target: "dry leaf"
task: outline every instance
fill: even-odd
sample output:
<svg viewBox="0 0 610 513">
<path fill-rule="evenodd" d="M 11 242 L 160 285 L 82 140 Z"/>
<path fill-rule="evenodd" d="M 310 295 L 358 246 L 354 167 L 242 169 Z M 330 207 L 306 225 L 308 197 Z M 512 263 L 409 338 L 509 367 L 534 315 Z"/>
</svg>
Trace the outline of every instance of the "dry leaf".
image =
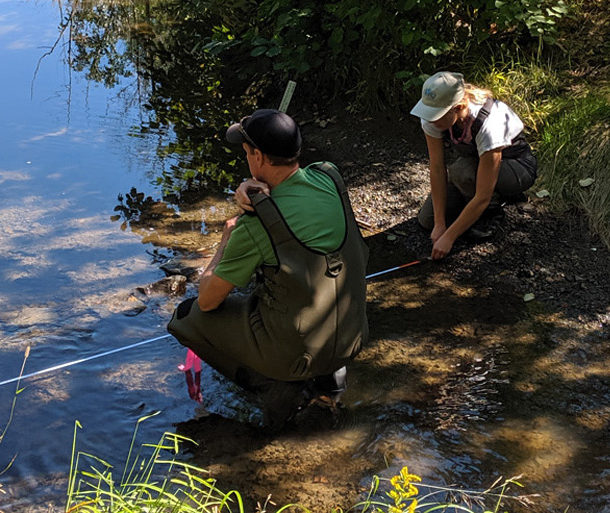
<svg viewBox="0 0 610 513">
<path fill-rule="evenodd" d="M 589 177 L 581 180 L 579 180 L 579 185 L 583 187 L 587 187 L 594 183 L 595 180 L 594 179 Z"/>
</svg>

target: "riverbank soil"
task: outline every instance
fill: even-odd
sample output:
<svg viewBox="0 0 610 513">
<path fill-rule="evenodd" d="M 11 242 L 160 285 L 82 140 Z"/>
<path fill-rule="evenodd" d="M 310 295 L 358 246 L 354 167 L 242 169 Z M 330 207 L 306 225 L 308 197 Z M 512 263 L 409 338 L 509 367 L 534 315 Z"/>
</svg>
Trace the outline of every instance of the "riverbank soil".
<svg viewBox="0 0 610 513">
<path fill-rule="evenodd" d="M 610 370 L 609 328 L 610 254 L 578 217 L 556 217 L 547 212 L 544 201 L 533 197 L 522 203 L 505 206 L 505 218 L 492 240 L 477 244 L 459 240 L 447 260 L 424 263 L 371 280 L 368 293 L 371 340 L 349 369 L 349 387 L 338 415 L 312 407 L 302 412 L 287 430 L 272 437 L 254 427 L 213 415 L 182 423 L 177 429 L 200 443 L 194 450 L 194 461 L 208 468 L 222 490 L 237 489 L 245 496 L 248 511 L 262 508 L 269 494 L 276 505 L 297 502 L 316 512 L 329 512 L 335 505 L 346 509 L 363 498 L 374 473 L 388 478 L 405 465 L 430 484 L 485 488 L 501 476 L 523 475 L 524 488 L 510 491 L 528 495 L 533 504 L 507 503 L 502 511 L 569 511 L 606 512 L 610 497 Z M 303 125 L 306 152 L 303 161 L 327 159 L 336 163 L 346 179 L 357 218 L 361 222 L 371 250 L 369 272 L 388 268 L 430 254 L 429 236 L 418 228 L 415 216 L 429 189 L 423 136 L 415 120 L 378 117 L 363 119 L 338 108 L 334 113 L 303 111 L 296 116 Z"/>
</svg>

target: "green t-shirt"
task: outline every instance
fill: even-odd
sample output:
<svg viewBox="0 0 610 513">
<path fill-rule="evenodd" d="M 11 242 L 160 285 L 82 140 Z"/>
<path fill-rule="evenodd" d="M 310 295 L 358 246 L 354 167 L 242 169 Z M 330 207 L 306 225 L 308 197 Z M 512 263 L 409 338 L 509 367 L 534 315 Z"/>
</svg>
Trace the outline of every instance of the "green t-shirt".
<svg viewBox="0 0 610 513">
<path fill-rule="evenodd" d="M 319 171 L 311 169 L 311 165 L 301 169 L 271 190 L 271 195 L 291 230 L 301 242 L 311 249 L 324 252 L 330 252 L 338 249 L 344 238 L 346 227 L 341 199 L 331 178 Z M 214 272 L 218 276 L 237 286 L 245 286 L 257 268 L 263 264 L 278 265 L 270 239 L 257 216 L 243 215 L 232 232 L 222 257 Z"/>
</svg>

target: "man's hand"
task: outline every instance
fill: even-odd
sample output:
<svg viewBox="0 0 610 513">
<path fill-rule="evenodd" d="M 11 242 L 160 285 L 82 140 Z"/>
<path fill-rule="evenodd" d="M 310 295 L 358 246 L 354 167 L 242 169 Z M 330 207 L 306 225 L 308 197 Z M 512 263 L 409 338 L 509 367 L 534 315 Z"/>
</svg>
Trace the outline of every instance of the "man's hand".
<svg viewBox="0 0 610 513">
<path fill-rule="evenodd" d="M 438 260 L 443 258 L 451 251 L 454 241 L 445 233 L 440 236 L 434 244 L 432 249 L 431 258 L 434 260 Z"/>
<path fill-rule="evenodd" d="M 235 200 L 240 209 L 247 211 L 255 211 L 251 205 L 251 202 L 248 196 L 248 190 L 255 189 L 267 195 L 270 194 L 269 186 L 264 182 L 251 178 L 241 183 L 235 192 Z"/>
</svg>

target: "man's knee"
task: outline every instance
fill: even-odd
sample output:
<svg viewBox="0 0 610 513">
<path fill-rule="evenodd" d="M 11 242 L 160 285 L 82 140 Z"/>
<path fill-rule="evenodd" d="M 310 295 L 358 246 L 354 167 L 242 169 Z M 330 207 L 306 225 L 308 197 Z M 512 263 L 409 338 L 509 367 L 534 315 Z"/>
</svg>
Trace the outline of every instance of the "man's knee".
<svg viewBox="0 0 610 513">
<path fill-rule="evenodd" d="M 181 325 L 185 323 L 181 322 L 188 316 L 191 311 L 193 304 L 198 298 L 194 297 L 186 300 L 179 304 L 175 310 L 173 314 L 172 318 L 168 324 L 167 329 L 169 333 L 170 333 L 180 340 L 184 335 L 182 332 Z"/>
</svg>

